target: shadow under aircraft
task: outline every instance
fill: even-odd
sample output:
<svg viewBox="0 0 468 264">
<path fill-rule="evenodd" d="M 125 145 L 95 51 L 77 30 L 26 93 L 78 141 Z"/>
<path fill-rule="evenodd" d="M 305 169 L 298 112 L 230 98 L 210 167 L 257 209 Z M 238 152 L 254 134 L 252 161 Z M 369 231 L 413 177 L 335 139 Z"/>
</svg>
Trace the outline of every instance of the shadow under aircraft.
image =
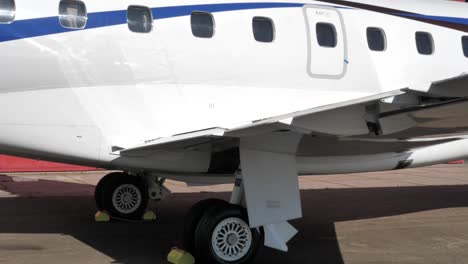
<svg viewBox="0 0 468 264">
<path fill-rule="evenodd" d="M 114 263 L 167 263 L 165 259 L 170 248 L 178 244 L 179 228 L 184 220 L 184 215 L 188 208 L 197 201 L 211 197 L 229 199 L 229 193 L 176 193 L 160 203 L 151 204 L 150 208 L 158 214 L 158 221 L 141 223 L 114 221 L 107 223 L 96 223 L 93 218 L 95 211 L 92 185 L 45 180 L 15 182 L 10 176 L 0 175 L 0 189 L 16 195 L 18 197 L 0 198 L 0 233 L 39 234 L 62 234 L 71 236 L 100 252 L 114 259 Z M 290 243 L 290 252 L 287 254 L 264 248 L 262 252 L 254 263 L 278 264 L 283 263 L 295 264 L 304 263 L 304 256 L 309 256 L 313 263 L 344 263 L 335 226 L 337 222 L 376 218 L 444 208 L 468 207 L 468 185 L 449 186 L 399 187 L 307 190 L 301 191 L 304 218 L 292 221 L 294 225 L 302 230 Z M 0 250 L 45 250 L 39 245 L 28 245 L 19 243 Z M 50 190 L 53 195 L 48 196 L 41 193 L 40 197 L 36 197 L 33 190 Z"/>
</svg>

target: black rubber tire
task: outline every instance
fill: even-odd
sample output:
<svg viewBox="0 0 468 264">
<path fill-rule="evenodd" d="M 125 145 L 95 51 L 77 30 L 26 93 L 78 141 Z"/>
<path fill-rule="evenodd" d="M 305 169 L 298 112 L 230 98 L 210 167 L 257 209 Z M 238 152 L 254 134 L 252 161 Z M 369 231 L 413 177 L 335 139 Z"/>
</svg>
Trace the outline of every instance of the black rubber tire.
<svg viewBox="0 0 468 264">
<path fill-rule="evenodd" d="M 180 241 L 182 249 L 190 253 L 194 252 L 195 248 L 195 244 L 194 239 L 196 229 L 199 222 L 205 212 L 210 208 L 220 205 L 228 204 L 226 201 L 218 199 L 212 198 L 210 199 L 202 200 L 193 205 L 190 209 L 186 215 L 184 219 L 184 223 Z"/>
<path fill-rule="evenodd" d="M 251 262 L 257 254 L 263 243 L 263 234 L 257 229 L 251 229 L 252 235 L 252 244 L 247 254 L 243 258 L 236 261 L 226 261 L 221 259 L 215 254 L 211 243 L 212 233 L 218 224 L 225 219 L 233 217 L 237 217 L 243 219 L 248 225 L 248 218 L 246 209 L 236 205 L 227 204 L 215 206 L 205 212 L 196 228 L 195 235 L 195 242 L 197 261 L 208 264 L 242 264 Z"/>
<path fill-rule="evenodd" d="M 103 209 L 109 213 L 111 217 L 124 219 L 129 220 L 141 220 L 141 219 L 147 208 L 149 200 L 148 189 L 146 184 L 144 180 L 140 177 L 134 176 L 130 176 L 126 174 L 121 174 L 121 176 L 114 176 L 105 181 L 105 184 L 103 184 L 101 193 Z M 139 190 L 141 194 L 141 202 L 138 208 L 134 211 L 130 213 L 122 213 L 117 210 L 114 206 L 112 201 L 112 197 L 116 189 L 123 184 L 128 184 L 136 186 Z"/>
<path fill-rule="evenodd" d="M 100 210 L 104 210 L 102 195 L 103 186 L 106 185 L 109 180 L 114 177 L 122 177 L 124 176 L 122 172 L 113 172 L 106 175 L 102 178 L 100 180 L 97 184 L 95 188 L 95 191 L 94 196 L 96 205 L 99 211 Z"/>
</svg>

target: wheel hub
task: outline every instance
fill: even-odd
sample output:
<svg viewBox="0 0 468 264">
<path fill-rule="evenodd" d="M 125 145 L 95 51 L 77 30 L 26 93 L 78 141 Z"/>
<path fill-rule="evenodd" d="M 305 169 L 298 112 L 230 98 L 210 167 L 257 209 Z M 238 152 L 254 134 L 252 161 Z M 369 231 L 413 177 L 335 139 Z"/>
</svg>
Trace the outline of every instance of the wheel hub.
<svg viewBox="0 0 468 264">
<path fill-rule="evenodd" d="M 130 203 L 132 200 L 132 195 L 127 193 L 128 194 L 124 194 L 123 199 L 124 202 L 126 203 Z"/>
<path fill-rule="evenodd" d="M 142 196 L 140 190 L 135 185 L 129 184 L 124 184 L 116 188 L 113 194 L 112 199 L 113 205 L 116 210 L 121 213 L 125 214 L 129 214 L 134 212 L 138 209 L 141 204 L 142 200 Z"/>
<path fill-rule="evenodd" d="M 252 234 L 250 228 L 246 222 L 241 219 L 236 217 L 231 217 L 233 218 L 228 218 L 220 222 L 216 227 L 212 235 L 212 246 L 216 255 L 225 261 L 236 261 L 244 257 L 249 251 L 252 244 Z"/>
<path fill-rule="evenodd" d="M 239 239 L 236 234 L 232 233 L 233 234 L 229 234 L 227 237 L 227 242 L 229 246 L 233 246 L 237 243 Z"/>
</svg>

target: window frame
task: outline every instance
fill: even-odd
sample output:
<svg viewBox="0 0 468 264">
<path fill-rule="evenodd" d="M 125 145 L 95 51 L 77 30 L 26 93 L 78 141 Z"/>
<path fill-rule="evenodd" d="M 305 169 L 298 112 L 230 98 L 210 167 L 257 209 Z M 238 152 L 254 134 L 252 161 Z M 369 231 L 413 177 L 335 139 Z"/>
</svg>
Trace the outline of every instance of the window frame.
<svg viewBox="0 0 468 264">
<path fill-rule="evenodd" d="M 61 0 L 59 3 L 59 22 L 62 27 L 68 29 L 78 30 L 86 28 L 88 17 L 87 9 L 86 5 L 83 1 L 79 0 Z M 68 4 L 66 3 L 70 4 L 72 3 L 77 4 L 84 8 L 80 11 L 84 11 L 84 15 L 71 15 L 62 13 L 62 9 L 63 5 Z M 69 17 L 74 17 L 75 20 L 81 19 L 84 21 L 83 25 L 81 27 L 77 27 L 69 26 L 64 24 L 66 20 L 68 24 L 70 22 L 65 19 Z"/>
<path fill-rule="evenodd" d="M 4 10 L 10 13 L 9 14 L 9 15 L 0 16 L 0 24 L 10 24 L 14 22 L 15 21 L 16 13 L 16 5 L 15 0 L 7 0 L 10 2 L 6 2 L 10 5 L 7 7 L 11 8 L 7 10 L 1 6 L 0 5 L 0 9 L 3 11 Z"/>
<path fill-rule="evenodd" d="M 264 43 L 271 43 L 275 41 L 276 37 L 276 31 L 275 24 L 272 18 L 261 16 L 256 16 L 252 18 L 252 30 L 254 37 L 254 38 L 257 42 Z M 255 25 L 256 21 L 260 21 L 265 22 L 263 21 L 268 21 L 271 26 L 271 40 L 266 41 L 259 38 L 259 37 L 256 33 L 255 29 Z"/>
<path fill-rule="evenodd" d="M 191 31 L 193 36 L 197 38 L 208 39 L 212 38 L 215 36 L 216 26 L 215 18 L 211 12 L 203 11 L 192 11 L 191 15 L 190 16 Z M 196 32 L 196 28 L 198 27 L 200 27 L 195 25 L 193 20 L 195 15 L 206 15 L 210 17 L 211 19 L 211 30 L 210 35 L 206 35 L 200 34 L 199 35 L 200 31 Z"/>
<path fill-rule="evenodd" d="M 464 36 L 461 37 L 462 47 L 462 51 L 465 57 L 468 58 L 468 35 Z"/>
<path fill-rule="evenodd" d="M 415 33 L 415 40 L 416 48 L 417 50 L 420 55 L 429 56 L 434 55 L 435 51 L 435 42 L 433 37 L 431 33 L 426 31 L 418 31 L 416 32 Z M 427 54 L 426 53 L 422 53 L 419 47 L 418 42 L 418 34 L 423 34 L 429 36 L 431 47 L 431 53 Z"/>
<path fill-rule="evenodd" d="M 367 27 L 366 30 L 366 34 L 367 42 L 369 50 L 377 52 L 384 52 L 386 51 L 388 46 L 387 42 L 387 38 L 385 30 L 379 27 Z M 383 49 L 373 49 L 371 46 L 369 36 L 369 30 L 374 30 L 379 31 L 380 35 L 382 36 L 383 44 Z"/>
<path fill-rule="evenodd" d="M 334 24 L 329 22 L 317 22 L 315 26 L 316 33 L 316 37 L 317 43 L 321 48 L 330 48 L 332 49 L 337 47 L 338 45 L 338 34 L 336 28 Z M 330 26 L 333 30 L 334 41 L 334 45 L 332 46 L 326 45 L 322 45 L 319 36 L 319 25 L 323 25 Z"/>
<path fill-rule="evenodd" d="M 129 5 L 127 8 L 126 18 L 127 22 L 127 26 L 130 31 L 134 33 L 143 34 L 147 34 L 151 32 L 152 32 L 154 25 L 154 19 L 152 11 L 149 7 L 141 5 Z M 131 20 L 129 17 L 130 10 L 134 10 L 139 9 L 143 10 L 148 11 L 150 18 L 150 26 L 149 30 L 143 31 L 133 30 L 132 28 L 139 26 L 135 24 L 139 22 L 135 20 Z"/>
</svg>

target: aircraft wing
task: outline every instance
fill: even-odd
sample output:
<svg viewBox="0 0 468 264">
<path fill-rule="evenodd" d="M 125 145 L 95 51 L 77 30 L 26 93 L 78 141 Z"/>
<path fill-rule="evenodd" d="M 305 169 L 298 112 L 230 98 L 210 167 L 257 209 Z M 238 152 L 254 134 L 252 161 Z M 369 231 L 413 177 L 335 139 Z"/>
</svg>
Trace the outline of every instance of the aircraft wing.
<svg viewBox="0 0 468 264">
<path fill-rule="evenodd" d="M 211 128 L 150 140 L 140 145 L 120 150 L 115 154 L 124 155 L 140 154 L 144 152 L 165 149 L 179 150 L 211 148 L 215 145 L 230 145 L 237 140 L 262 135 L 270 135 L 282 132 L 291 132 L 304 135 L 310 134 L 325 135 L 337 137 L 359 137 L 410 138 L 443 135 L 451 135 L 468 131 L 468 73 L 456 77 L 434 82 L 426 93 L 419 92 L 408 89 L 401 89 L 343 102 L 304 110 L 254 121 L 243 126 L 231 128 Z M 388 110 L 381 106 L 386 99 L 391 98 L 395 101 L 401 96 L 446 98 L 435 102 L 412 104 Z"/>
<path fill-rule="evenodd" d="M 340 103 L 305 110 L 255 121 L 246 125 L 229 129 L 217 127 L 174 135 L 169 137 L 160 138 L 149 140 L 142 144 L 137 146 L 120 150 L 115 154 L 126 155 L 140 154 L 143 152 L 164 149 L 178 149 L 182 150 L 223 141 L 229 141 L 245 137 L 268 134 L 270 133 L 291 131 L 301 134 L 308 134 L 317 130 L 312 126 L 306 126 L 317 113 L 333 114 L 330 110 L 346 108 L 366 103 L 376 102 L 385 98 L 401 95 L 405 93 L 403 89 L 389 92 Z"/>
</svg>

